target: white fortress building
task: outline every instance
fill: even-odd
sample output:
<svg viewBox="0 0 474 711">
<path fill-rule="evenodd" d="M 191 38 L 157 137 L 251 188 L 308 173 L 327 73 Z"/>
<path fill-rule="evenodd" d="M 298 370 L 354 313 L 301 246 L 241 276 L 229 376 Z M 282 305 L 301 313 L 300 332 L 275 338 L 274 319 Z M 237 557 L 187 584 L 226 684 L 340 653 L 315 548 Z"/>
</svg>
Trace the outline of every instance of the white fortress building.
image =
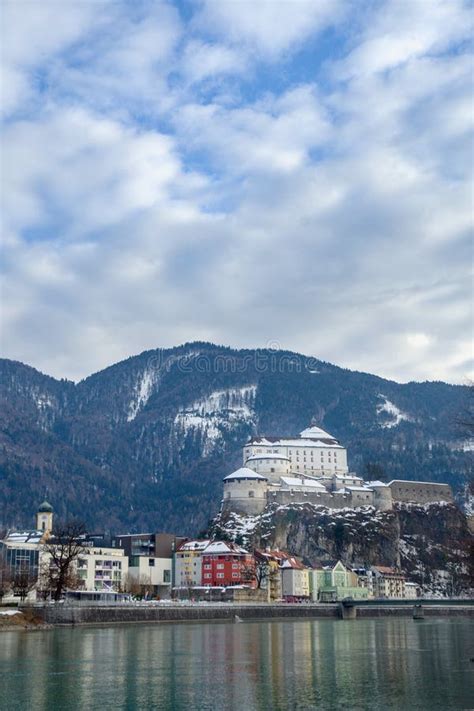
<svg viewBox="0 0 474 711">
<path fill-rule="evenodd" d="M 453 498 L 450 486 L 446 484 L 397 480 L 387 483 L 378 481 L 366 482 L 356 474 L 349 472 L 347 461 L 347 450 L 336 438 L 316 425 L 311 425 L 296 437 L 282 438 L 261 436 L 252 438 L 243 448 L 243 467 L 225 477 L 222 510 L 245 515 L 256 515 L 262 512 L 269 503 L 284 504 L 309 502 L 333 509 L 373 506 L 380 510 L 390 510 L 395 501 L 424 504 L 439 501 L 452 502 Z"/>
</svg>

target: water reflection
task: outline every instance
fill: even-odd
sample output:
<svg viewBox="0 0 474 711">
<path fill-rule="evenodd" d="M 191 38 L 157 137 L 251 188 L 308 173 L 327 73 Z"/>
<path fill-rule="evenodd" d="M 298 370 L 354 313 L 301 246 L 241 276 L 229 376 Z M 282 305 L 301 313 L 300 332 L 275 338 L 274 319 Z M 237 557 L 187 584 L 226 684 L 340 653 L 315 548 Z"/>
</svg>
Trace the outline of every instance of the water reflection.
<svg viewBox="0 0 474 711">
<path fill-rule="evenodd" d="M 184 624 L 103 628 L 60 629 L 43 632 L 5 632 L 0 635 L 0 709 L 7 711 L 22 709 L 128 709 L 182 709 L 243 711 L 301 709 L 468 709 L 474 706 L 470 641 L 474 624 L 466 620 L 427 620 L 380 619 L 345 622 L 335 620 L 230 624 Z"/>
</svg>

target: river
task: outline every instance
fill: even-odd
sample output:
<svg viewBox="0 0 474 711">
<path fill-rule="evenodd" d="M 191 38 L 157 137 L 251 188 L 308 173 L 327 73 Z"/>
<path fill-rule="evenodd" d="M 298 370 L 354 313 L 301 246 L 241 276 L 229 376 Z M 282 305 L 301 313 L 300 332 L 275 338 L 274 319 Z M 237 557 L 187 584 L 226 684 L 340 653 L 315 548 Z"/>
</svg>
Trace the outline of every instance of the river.
<svg viewBox="0 0 474 711">
<path fill-rule="evenodd" d="M 350 621 L 333 620 L 268 622 L 167 624 L 66 628 L 29 632 L 1 632 L 0 637 L 0 711 L 127 710 L 205 711 L 304 710 L 315 709 L 357 711 L 470 709 L 474 708 L 474 661 L 474 622 L 464 618 L 423 620 L 379 618 Z"/>
</svg>

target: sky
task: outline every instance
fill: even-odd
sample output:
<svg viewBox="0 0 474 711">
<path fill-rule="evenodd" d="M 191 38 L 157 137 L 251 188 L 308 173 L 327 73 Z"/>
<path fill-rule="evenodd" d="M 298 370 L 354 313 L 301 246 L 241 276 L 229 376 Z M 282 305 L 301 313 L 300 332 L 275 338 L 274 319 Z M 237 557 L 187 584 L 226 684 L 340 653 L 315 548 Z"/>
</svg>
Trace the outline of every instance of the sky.
<svg viewBox="0 0 474 711">
<path fill-rule="evenodd" d="M 472 4 L 458 0 L 186 0 L 177 2 L 101 0 L 2 0 L 1 97 L 2 118 L 1 191 L 2 225 L 1 355 L 32 365 L 53 376 L 78 379 L 142 350 L 201 340 L 240 347 L 280 347 L 400 381 L 437 379 L 461 384 L 472 375 L 472 77 Z"/>
</svg>

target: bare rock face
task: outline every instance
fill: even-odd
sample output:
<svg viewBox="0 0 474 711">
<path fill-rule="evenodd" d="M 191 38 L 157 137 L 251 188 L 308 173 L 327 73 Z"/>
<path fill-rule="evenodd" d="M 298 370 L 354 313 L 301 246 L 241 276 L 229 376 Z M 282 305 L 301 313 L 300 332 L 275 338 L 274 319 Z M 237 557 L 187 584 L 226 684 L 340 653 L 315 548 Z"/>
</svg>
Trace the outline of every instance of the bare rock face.
<svg viewBox="0 0 474 711">
<path fill-rule="evenodd" d="M 351 567 L 382 565 L 399 568 L 406 574 L 408 579 L 421 585 L 425 592 L 442 595 L 457 595 L 469 591 L 472 579 L 472 538 L 465 515 L 453 504 L 431 504 L 427 505 L 397 504 L 393 511 L 380 512 L 371 507 L 355 509 L 331 510 L 309 504 L 270 507 L 258 517 L 241 517 L 234 514 L 218 515 L 211 527 L 211 534 L 235 540 L 247 546 L 279 548 L 301 557 L 311 566 L 339 559 Z"/>
</svg>

